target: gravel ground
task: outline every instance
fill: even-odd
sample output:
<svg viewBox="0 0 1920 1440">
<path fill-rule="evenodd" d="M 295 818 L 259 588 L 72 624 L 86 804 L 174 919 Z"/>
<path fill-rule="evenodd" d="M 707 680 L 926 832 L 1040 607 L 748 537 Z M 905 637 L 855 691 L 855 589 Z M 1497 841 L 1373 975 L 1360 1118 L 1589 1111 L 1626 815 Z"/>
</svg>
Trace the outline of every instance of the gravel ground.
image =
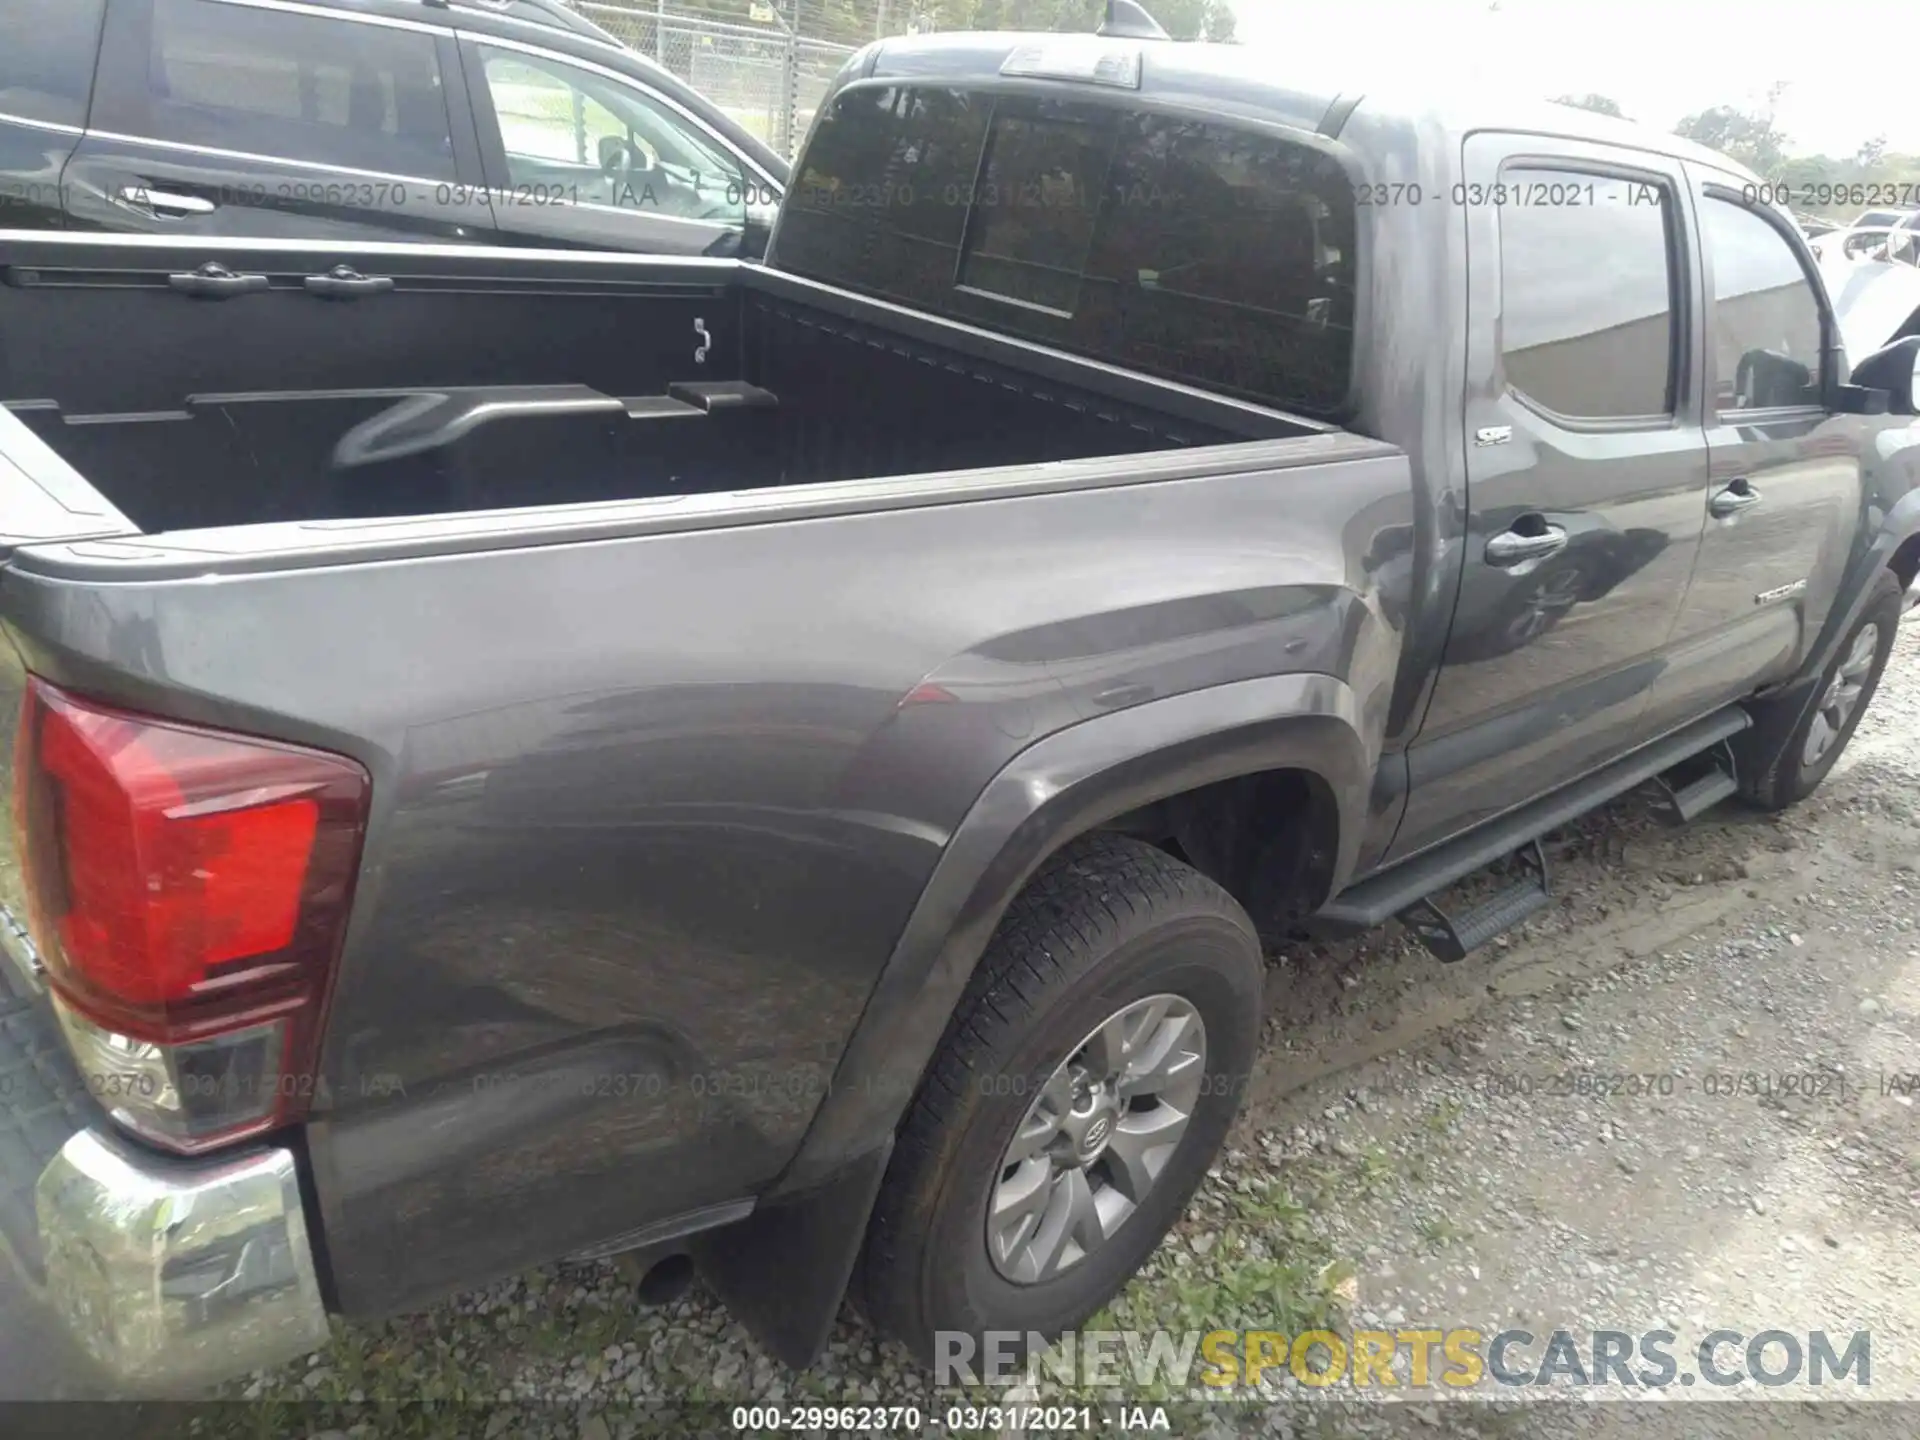
<svg viewBox="0 0 1920 1440">
<path fill-rule="evenodd" d="M 1095 1328 L 1473 1327 L 1537 1332 L 1672 1329 L 1682 1359 L 1709 1329 L 1872 1335 L 1872 1399 L 1920 1399 L 1920 1281 L 1911 1263 L 1920 1224 L 1920 1123 L 1900 1075 L 1920 1069 L 1920 844 L 1912 786 L 1920 767 L 1920 628 L 1909 627 L 1859 738 L 1824 791 L 1787 817 L 1761 817 L 1729 804 L 1683 831 L 1660 827 L 1644 797 L 1631 797 L 1551 838 L 1557 904 L 1523 929 L 1458 966 L 1440 967 L 1396 928 L 1344 945 L 1299 945 L 1271 957 L 1268 1042 L 1246 1111 L 1223 1157 L 1174 1235 Z M 947 1403 L 929 1376 L 845 1315 L 824 1361 L 803 1376 L 776 1367 L 701 1290 L 663 1311 L 638 1309 L 617 1265 L 553 1267 L 379 1327 L 341 1327 L 330 1350 L 233 1388 L 250 1401 L 229 1418 L 261 1433 L 436 1431 L 490 1436 L 534 1431 L 596 1440 L 659 1426 L 658 1401 Z M 1679 1405 L 1674 1401 L 1820 1397 L 1820 1391 L 1755 1387 L 1623 1392 L 1667 1403 L 1594 1407 L 1555 1385 L 1526 1405 L 1473 1406 L 1435 1390 L 1393 1408 L 1307 1398 L 1290 1377 L 1265 1397 L 1279 1408 L 1219 1405 L 1170 1411 L 1176 1432 L 1557 1434 L 1728 1434 L 1779 1433 L 1920 1433 L 1920 1411 L 1860 1405 L 1850 1382 L 1827 1387 L 1836 1402 L 1804 1409 Z M 1082 1395 L 1045 1382 L 1012 1398 Z M 420 1400 L 448 1402 L 446 1410 L 383 1408 Z"/>
</svg>

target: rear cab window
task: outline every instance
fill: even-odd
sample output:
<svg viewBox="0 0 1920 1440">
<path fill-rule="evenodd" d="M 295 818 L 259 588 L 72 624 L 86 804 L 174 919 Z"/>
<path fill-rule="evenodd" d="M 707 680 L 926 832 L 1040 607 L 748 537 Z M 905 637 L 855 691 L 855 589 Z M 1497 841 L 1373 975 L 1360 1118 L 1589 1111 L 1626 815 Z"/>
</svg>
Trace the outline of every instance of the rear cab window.
<svg viewBox="0 0 1920 1440">
<path fill-rule="evenodd" d="M 783 211 L 774 262 L 785 270 L 1167 378 L 1321 418 L 1341 414 L 1350 398 L 1356 283 L 1356 214 L 1350 181 L 1335 157 L 1312 145 L 1247 128 L 1094 102 L 921 86 L 863 86 L 844 91 L 818 125 Z"/>
</svg>

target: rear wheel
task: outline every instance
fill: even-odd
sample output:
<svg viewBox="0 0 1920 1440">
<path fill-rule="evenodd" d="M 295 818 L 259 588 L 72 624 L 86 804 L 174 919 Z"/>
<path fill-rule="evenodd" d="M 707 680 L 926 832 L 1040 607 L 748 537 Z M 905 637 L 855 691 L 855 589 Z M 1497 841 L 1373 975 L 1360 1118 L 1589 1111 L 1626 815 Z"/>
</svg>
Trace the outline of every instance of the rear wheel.
<svg viewBox="0 0 1920 1440">
<path fill-rule="evenodd" d="M 1755 724 L 1741 744 L 1742 794 L 1750 803 L 1767 810 L 1784 810 L 1811 795 L 1834 768 L 1865 713 L 1889 660 L 1903 609 L 1904 589 L 1895 573 L 1883 570 L 1876 576 L 1868 602 L 1817 683 L 1810 707 L 1803 691 L 1754 705 Z"/>
<path fill-rule="evenodd" d="M 1057 1333 L 1086 1319 L 1112 1296 L 1154 1249 L 1186 1204 L 1230 1127 L 1257 1047 L 1263 967 L 1254 928 L 1241 908 L 1214 883 L 1149 844 L 1100 835 L 1075 844 L 1049 864 L 1010 908 L 979 965 L 905 1122 L 876 1207 L 862 1262 L 863 1303 L 876 1324 L 931 1361 L 937 1332 Z"/>
</svg>

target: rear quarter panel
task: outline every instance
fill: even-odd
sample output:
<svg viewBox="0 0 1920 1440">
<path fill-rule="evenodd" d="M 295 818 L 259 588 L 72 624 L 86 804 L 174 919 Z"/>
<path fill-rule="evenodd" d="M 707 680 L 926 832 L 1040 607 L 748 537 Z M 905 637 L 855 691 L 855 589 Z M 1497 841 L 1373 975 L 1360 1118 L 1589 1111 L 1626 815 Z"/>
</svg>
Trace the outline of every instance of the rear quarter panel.
<svg viewBox="0 0 1920 1440">
<path fill-rule="evenodd" d="M 283 563 L 245 555 L 248 531 L 40 548 L 19 555 L 0 590 L 0 611 L 35 672 L 126 705 L 353 754 L 375 777 L 375 805 L 306 1142 L 339 1305 L 351 1314 L 391 1310 L 763 1191 L 794 1155 L 875 984 L 950 836 L 993 777 L 1027 747 L 1098 715 L 1266 675 L 1330 675 L 1351 688 L 1368 736 L 1382 732 L 1400 650 L 1369 570 L 1381 533 L 1412 523 L 1408 462 L 1383 445 L 1337 435 L 1029 471 L 1039 493 L 1000 494 L 963 475 L 935 499 L 808 519 L 750 514 L 696 529 L 698 501 L 625 506 L 639 532 L 567 539 L 564 512 L 540 512 L 548 532 L 461 553 L 409 554 L 394 539 L 432 525 L 258 527 L 268 549 L 296 533 L 308 549 Z"/>
</svg>

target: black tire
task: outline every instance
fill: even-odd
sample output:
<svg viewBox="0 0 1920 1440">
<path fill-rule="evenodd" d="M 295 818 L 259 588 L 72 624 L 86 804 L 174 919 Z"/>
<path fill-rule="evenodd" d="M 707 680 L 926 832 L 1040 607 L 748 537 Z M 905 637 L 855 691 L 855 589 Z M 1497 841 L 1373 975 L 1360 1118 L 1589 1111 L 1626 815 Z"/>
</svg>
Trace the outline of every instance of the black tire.
<svg viewBox="0 0 1920 1440">
<path fill-rule="evenodd" d="M 1257 1049 L 1264 969 L 1255 929 L 1241 907 L 1215 883 L 1151 845 L 1118 836 L 1094 836 L 1070 845 L 1035 877 L 1005 914 L 959 1005 L 900 1132 L 868 1232 L 859 1278 L 862 1306 L 873 1323 L 931 1364 L 937 1332 L 1005 1331 L 1053 1336 L 1082 1322 L 1108 1301 L 1151 1254 L 1186 1205 L 1233 1123 Z M 1171 1156 L 1139 1204 L 1096 1249 L 1052 1279 L 1021 1285 L 1001 1275 L 987 1251 L 987 1209 L 1006 1149 L 1039 1089 L 1095 1027 L 1132 1001 L 1171 993 L 1191 1003 L 1205 1025 L 1207 1083 Z"/>
<path fill-rule="evenodd" d="M 1754 704 L 1754 726 L 1736 742 L 1742 798 L 1754 807 L 1769 811 L 1785 810 L 1810 796 L 1834 768 L 1870 704 L 1887 665 L 1904 607 L 1904 588 L 1894 572 L 1883 570 L 1875 576 L 1867 603 L 1816 683 Z M 1809 738 L 1830 713 L 1821 706 L 1868 626 L 1878 626 L 1871 663 L 1855 703 L 1818 758 L 1808 759 Z"/>
</svg>

